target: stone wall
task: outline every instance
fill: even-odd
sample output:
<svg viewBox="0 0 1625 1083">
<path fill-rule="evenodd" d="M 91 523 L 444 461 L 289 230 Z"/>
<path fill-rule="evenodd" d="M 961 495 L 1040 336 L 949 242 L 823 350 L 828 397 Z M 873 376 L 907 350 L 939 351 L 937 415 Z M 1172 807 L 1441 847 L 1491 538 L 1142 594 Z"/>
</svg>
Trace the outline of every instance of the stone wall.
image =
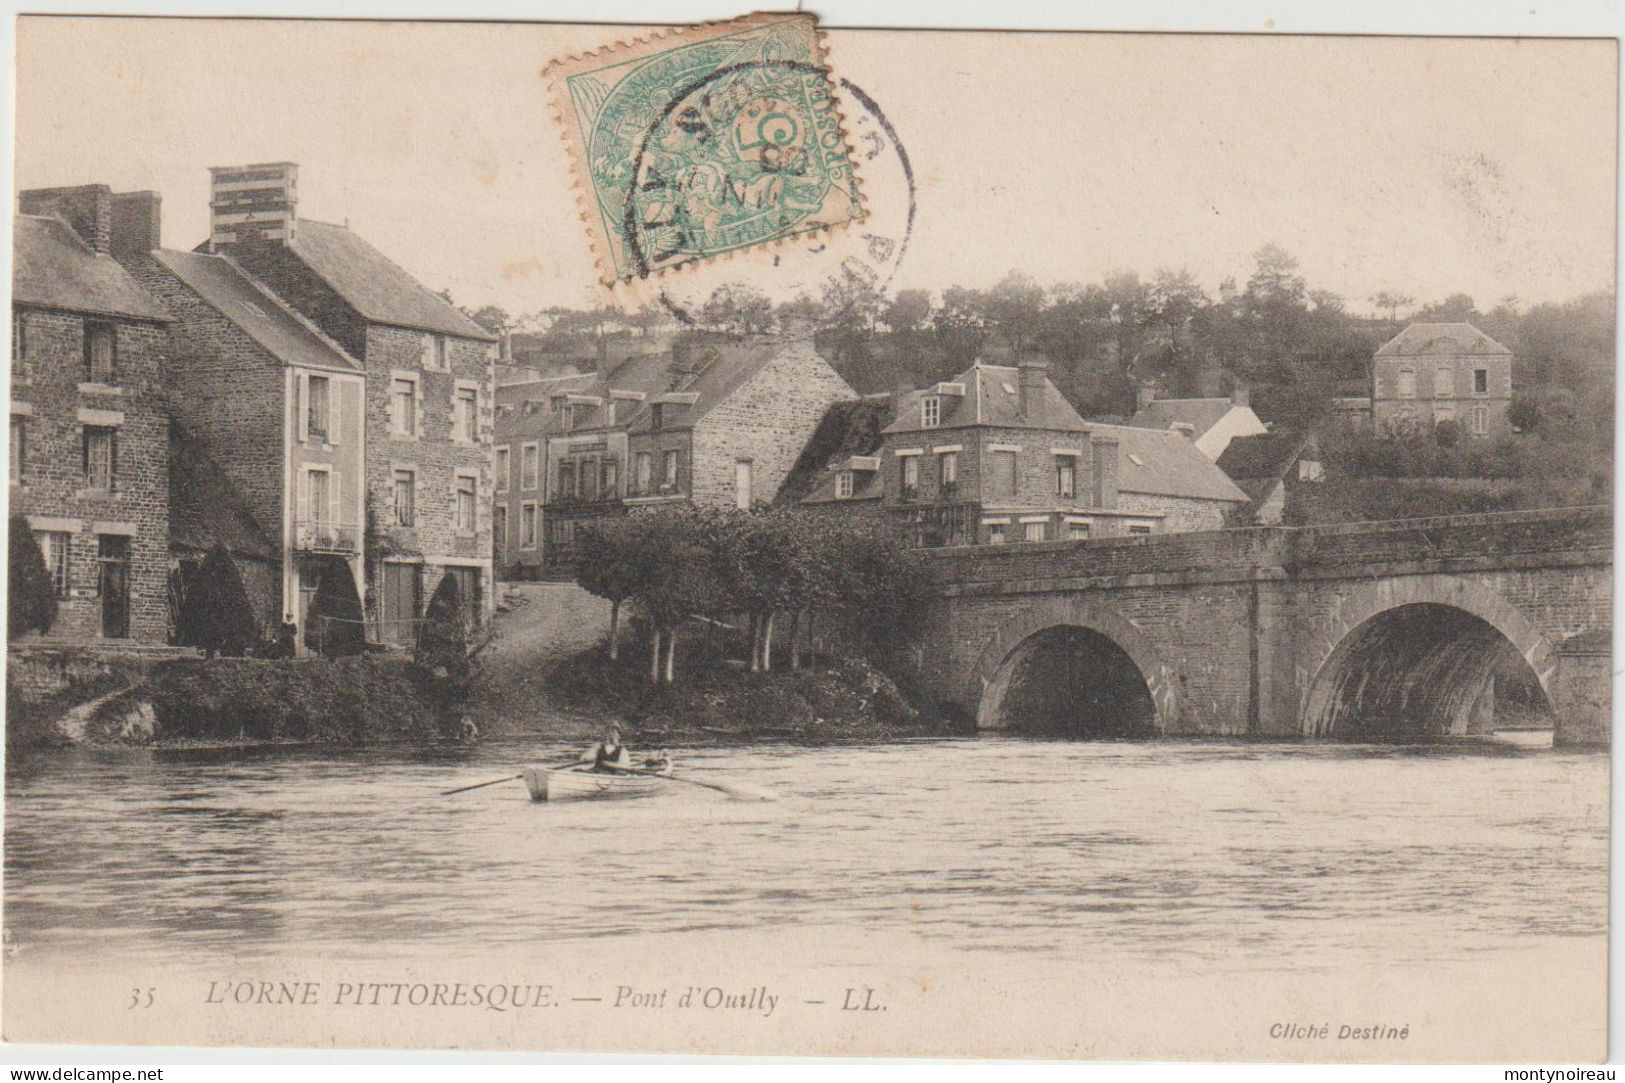
<svg viewBox="0 0 1625 1083">
<path fill-rule="evenodd" d="M 26 514 L 37 532 L 60 532 L 69 535 L 68 577 L 52 637 L 95 640 L 103 633 L 98 559 L 100 534 L 129 537 L 130 639 L 161 644 L 167 637 L 168 511 L 168 420 L 161 381 L 167 335 L 162 325 L 125 320 L 107 321 L 115 325 L 116 357 L 112 384 L 87 383 L 84 368 L 84 334 L 88 317 L 54 310 L 20 309 L 24 354 L 13 368 L 12 417 L 23 426 L 25 447 L 20 478 L 10 485 L 11 512 Z M 84 432 L 88 424 L 116 429 L 116 469 L 112 491 L 90 489 L 85 471 Z"/>
<path fill-rule="evenodd" d="M 810 338 L 791 342 L 757 372 L 694 425 L 689 493 L 697 504 L 728 506 L 735 501 L 736 463 L 744 459 L 752 462 L 752 498 L 754 503 L 770 503 L 831 404 L 857 397 L 854 391 L 816 351 Z"/>
</svg>

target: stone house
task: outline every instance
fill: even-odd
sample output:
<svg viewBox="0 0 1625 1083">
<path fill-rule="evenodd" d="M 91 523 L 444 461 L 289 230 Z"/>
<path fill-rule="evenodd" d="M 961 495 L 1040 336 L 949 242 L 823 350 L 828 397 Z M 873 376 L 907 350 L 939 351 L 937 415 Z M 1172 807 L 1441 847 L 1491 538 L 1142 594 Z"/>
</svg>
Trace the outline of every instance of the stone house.
<svg viewBox="0 0 1625 1083">
<path fill-rule="evenodd" d="M 1015 367 L 978 363 L 952 379 L 921 389 L 895 391 L 893 417 L 870 453 L 844 455 L 803 501 L 806 506 L 858 507 L 876 503 L 899 521 L 916 545 L 931 546 L 1084 539 L 1107 536 L 1222 528 L 1227 510 L 1248 499 L 1187 437 L 1175 431 L 1086 423 L 1049 379 L 1045 362 L 1030 359 Z"/>
<path fill-rule="evenodd" d="M 248 276 L 309 321 L 364 369 L 364 513 L 362 522 L 366 613 L 384 642 L 409 646 L 429 595 L 443 575 L 455 576 L 476 622 L 488 620 L 492 606 L 491 466 L 496 338 L 345 226 L 298 217 L 297 166 L 289 162 L 212 169 L 211 237 L 198 251 L 226 256 Z"/>
<path fill-rule="evenodd" d="M 319 583 L 328 574 L 345 574 L 359 595 L 363 585 L 365 371 L 363 365 L 317 327 L 247 275 L 228 255 L 166 249 L 160 246 L 160 202 L 157 193 L 143 192 L 114 197 L 114 255 L 174 315 L 165 376 L 173 420 L 185 430 L 190 455 L 209 458 L 269 545 L 270 575 L 248 562 L 262 558 L 239 551 L 238 560 L 262 631 L 289 620 L 299 628 L 302 648 L 318 648 L 337 615 L 312 611 Z M 216 493 L 218 484 L 195 486 Z"/>
<path fill-rule="evenodd" d="M 1463 434 L 1478 437 L 1503 436 L 1512 432 L 1508 416 L 1512 392 L 1512 351 L 1469 323 L 1412 323 L 1375 352 L 1372 369 L 1371 418 L 1378 432 L 1406 425 L 1429 428 L 1443 421 L 1455 422 Z"/>
<path fill-rule="evenodd" d="M 542 513 L 547 466 L 545 456 L 552 429 L 570 412 L 563 408 L 568 397 L 593 394 L 603 383 L 596 373 L 573 373 L 499 385 L 497 389 L 492 468 L 493 480 L 493 530 L 495 567 L 498 577 L 520 579 L 542 578 L 544 567 Z"/>
<path fill-rule="evenodd" d="M 743 509 L 771 503 L 829 406 L 856 396 L 854 391 L 817 352 L 809 336 L 763 336 L 745 340 L 679 344 L 671 352 L 631 358 L 590 391 L 560 397 L 545 452 L 544 537 L 546 563 L 561 573 L 570 565 L 576 529 L 589 519 L 677 502 Z"/>
<path fill-rule="evenodd" d="M 77 641 L 110 640 L 162 645 L 168 638 L 169 427 L 162 382 L 170 312 L 112 258 L 113 195 L 105 184 L 22 192 L 13 237 L 12 371 L 9 487 L 11 512 L 24 514 L 38 539 L 58 595 L 58 615 L 50 637 Z"/>
<path fill-rule="evenodd" d="M 1189 438 L 1210 461 L 1217 461 L 1232 440 L 1239 437 L 1261 434 L 1269 430 L 1250 407 L 1250 395 L 1247 389 L 1238 388 L 1227 398 L 1157 399 L 1153 388 L 1142 387 L 1139 393 L 1138 410 L 1128 423 L 1132 427 L 1176 431 Z"/>
</svg>

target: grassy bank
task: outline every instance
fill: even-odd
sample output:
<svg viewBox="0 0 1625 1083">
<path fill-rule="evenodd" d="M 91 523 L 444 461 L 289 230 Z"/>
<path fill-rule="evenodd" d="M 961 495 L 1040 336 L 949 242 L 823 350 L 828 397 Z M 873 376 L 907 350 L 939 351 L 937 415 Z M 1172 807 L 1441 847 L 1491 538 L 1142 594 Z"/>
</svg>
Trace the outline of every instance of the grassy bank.
<svg viewBox="0 0 1625 1083">
<path fill-rule="evenodd" d="M 701 664 L 680 673 L 674 686 L 655 685 L 648 682 L 646 653 L 632 646 L 613 662 L 601 645 L 577 652 L 550 670 L 546 691 L 549 702 L 589 726 L 593 719 L 620 722 L 629 739 L 641 745 L 692 740 L 779 740 L 801 742 L 889 739 L 959 733 L 962 727 L 914 706 L 890 678 L 861 659 L 824 660 L 796 671 L 784 667 L 767 673 L 751 673 L 738 664 Z"/>
<path fill-rule="evenodd" d="M 149 744 L 204 742 L 303 742 L 342 745 L 399 741 L 430 742 L 441 739 L 440 719 L 405 660 L 358 657 L 338 660 L 178 659 L 155 665 L 144 685 L 127 696 L 115 697 L 94 714 L 85 727 L 85 740 L 98 743 Z"/>
</svg>

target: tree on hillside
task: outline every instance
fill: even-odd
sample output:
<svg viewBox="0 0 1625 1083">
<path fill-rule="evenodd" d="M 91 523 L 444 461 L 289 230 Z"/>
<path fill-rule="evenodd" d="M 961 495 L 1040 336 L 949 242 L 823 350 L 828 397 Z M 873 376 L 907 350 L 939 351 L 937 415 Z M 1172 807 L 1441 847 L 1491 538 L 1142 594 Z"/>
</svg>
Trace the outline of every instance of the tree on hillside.
<svg viewBox="0 0 1625 1083">
<path fill-rule="evenodd" d="M 705 329 L 740 335 L 758 334 L 770 331 L 773 325 L 773 306 L 766 296 L 753 287 L 735 283 L 718 286 L 700 309 L 699 321 Z"/>
<path fill-rule="evenodd" d="M 511 320 L 506 310 L 496 305 L 488 304 L 474 310 L 465 312 L 471 320 L 492 334 L 497 334 L 509 327 Z"/>
<path fill-rule="evenodd" d="M 1029 275 L 1011 270 L 985 295 L 984 306 L 986 326 L 1000 335 L 1015 354 L 1019 355 L 1036 335 L 1045 300 L 1045 291 Z"/>
<path fill-rule="evenodd" d="M 1416 300 L 1412 297 L 1395 291 L 1380 290 L 1370 298 L 1371 302 L 1376 308 L 1387 312 L 1389 320 L 1397 322 L 1399 309 L 1410 307 Z"/>
<path fill-rule="evenodd" d="M 193 589 L 189 594 L 186 605 L 190 611 L 189 625 L 195 630 L 197 643 L 211 659 L 217 654 L 229 657 L 241 657 L 249 644 L 259 639 L 257 624 L 251 610 L 250 602 L 234 560 L 223 546 L 216 544 L 203 561 Z"/>
<path fill-rule="evenodd" d="M 909 335 L 925 330 L 931 317 L 932 309 L 930 292 L 922 289 L 899 290 L 885 307 L 882 318 L 893 333 Z"/>
<path fill-rule="evenodd" d="M 38 541 L 25 516 L 13 513 L 9 523 L 8 610 L 8 636 L 15 637 L 35 631 L 48 632 L 55 620 L 57 607 L 56 593 Z"/>
</svg>

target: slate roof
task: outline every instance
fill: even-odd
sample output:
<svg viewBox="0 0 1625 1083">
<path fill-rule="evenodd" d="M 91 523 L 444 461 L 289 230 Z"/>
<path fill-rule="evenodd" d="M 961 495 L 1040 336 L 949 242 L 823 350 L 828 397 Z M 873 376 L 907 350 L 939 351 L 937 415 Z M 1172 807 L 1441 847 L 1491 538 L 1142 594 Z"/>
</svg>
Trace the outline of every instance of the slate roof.
<svg viewBox="0 0 1625 1083">
<path fill-rule="evenodd" d="M 774 502 L 780 504 L 834 500 L 834 466 L 854 455 L 874 455 L 880 446 L 882 430 L 892 415 L 889 395 L 836 402 L 830 406 L 781 485 Z M 878 472 L 855 472 L 853 499 L 877 498 L 882 495 Z"/>
<path fill-rule="evenodd" d="M 1088 427 L 1074 408 L 1046 377 L 1038 403 L 1029 415 L 1023 415 L 1019 407 L 1019 370 L 1012 366 L 990 365 L 978 362 L 964 372 L 943 383 L 964 384 L 965 395 L 941 396 L 943 412 L 938 429 L 976 425 L 1070 431 L 1081 431 Z M 885 429 L 887 433 L 921 431 L 920 400 L 934 393 L 936 385 L 911 391 L 902 400 L 897 418 Z"/>
<path fill-rule="evenodd" d="M 1250 498 L 1183 434 L 1167 430 L 1093 423 L 1087 427 L 1091 435 L 1114 436 L 1119 440 L 1119 491 L 1174 497 L 1228 501 L 1245 501 Z"/>
<path fill-rule="evenodd" d="M 169 453 L 170 496 L 169 505 L 169 534 L 172 547 L 206 552 L 219 543 L 234 555 L 273 562 L 278 558 L 270 537 L 245 505 L 239 493 L 202 444 L 177 422 L 171 421 Z"/>
<path fill-rule="evenodd" d="M 1283 478 L 1301 454 L 1309 440 L 1307 433 L 1284 431 L 1237 437 L 1233 438 L 1217 461 L 1218 468 L 1234 481 Z"/>
<path fill-rule="evenodd" d="M 1171 429 L 1175 423 L 1188 423 L 1194 428 L 1189 439 L 1199 438 L 1213 428 L 1236 405 L 1229 397 L 1221 398 L 1156 399 L 1139 409 L 1128 422 L 1130 426 L 1154 429 Z"/>
<path fill-rule="evenodd" d="M 424 286 L 411 275 L 356 234 L 341 225 L 299 218 L 290 249 L 368 321 L 491 341 L 497 338 Z"/>
<path fill-rule="evenodd" d="M 1497 355 L 1510 356 L 1512 351 L 1469 323 L 1413 323 L 1376 350 L 1376 357 L 1490 356 Z"/>
<path fill-rule="evenodd" d="M 680 426 L 692 426 L 764 368 L 791 344 L 791 340 L 777 337 L 764 337 L 737 342 L 712 343 L 695 350 L 693 361 L 701 366 L 697 373 L 681 380 L 676 387 L 670 387 L 671 355 L 663 354 L 633 359 L 609 377 L 609 386 L 617 389 L 644 390 L 651 395 L 667 390 L 696 394 L 696 401 L 685 411 Z M 650 404 L 646 402 L 628 419 L 628 432 L 647 432 L 651 423 Z M 654 383 L 647 387 L 631 385 L 636 381 L 622 380 L 622 371 L 641 365 L 639 372 Z"/>
<path fill-rule="evenodd" d="M 76 312 L 167 322 L 172 318 L 165 307 L 143 289 L 129 273 L 109 256 L 96 254 L 67 224 L 55 217 L 16 215 L 14 219 L 13 304 L 29 304 Z"/>
<path fill-rule="evenodd" d="M 287 364 L 362 372 L 364 366 L 273 295 L 253 282 L 241 269 L 224 256 L 157 249 L 151 256 L 229 321 L 236 325 L 274 356 Z"/>
</svg>

